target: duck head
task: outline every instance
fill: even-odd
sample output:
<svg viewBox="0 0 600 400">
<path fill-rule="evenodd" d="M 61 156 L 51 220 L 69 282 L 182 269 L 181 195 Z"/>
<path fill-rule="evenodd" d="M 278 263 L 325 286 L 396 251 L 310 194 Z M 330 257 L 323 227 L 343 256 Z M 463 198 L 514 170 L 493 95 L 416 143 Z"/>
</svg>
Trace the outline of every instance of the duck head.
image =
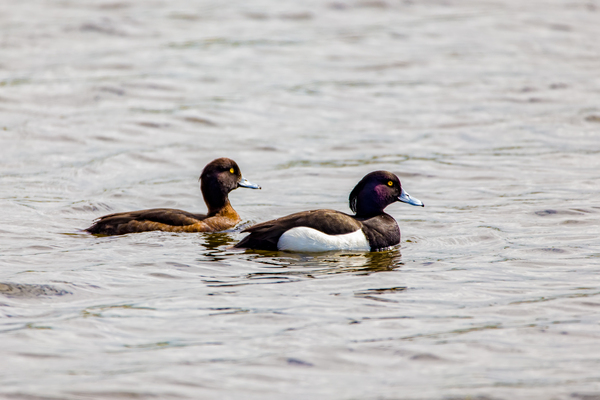
<svg viewBox="0 0 600 400">
<path fill-rule="evenodd" d="M 393 173 L 386 171 L 375 171 L 366 175 L 355 187 L 350 194 L 349 199 L 350 208 L 358 216 L 366 217 L 381 214 L 388 205 L 398 201 L 407 203 L 416 206 L 424 206 L 424 204 L 419 200 L 410 196 L 402 187 L 399 178 Z"/>
<path fill-rule="evenodd" d="M 228 158 L 218 158 L 206 165 L 200 176 L 202 194 L 209 210 L 209 215 L 214 212 L 217 211 L 229 203 L 228 196 L 229 192 L 240 187 L 255 189 L 261 189 L 258 185 L 251 183 L 242 176 L 240 169 L 236 162 Z"/>
</svg>

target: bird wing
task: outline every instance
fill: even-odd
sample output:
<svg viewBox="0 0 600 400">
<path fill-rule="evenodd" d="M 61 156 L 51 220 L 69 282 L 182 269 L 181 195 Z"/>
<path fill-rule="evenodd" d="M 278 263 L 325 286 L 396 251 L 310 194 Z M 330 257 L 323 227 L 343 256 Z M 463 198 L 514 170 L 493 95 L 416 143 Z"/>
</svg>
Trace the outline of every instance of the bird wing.
<svg viewBox="0 0 600 400">
<path fill-rule="evenodd" d="M 297 227 L 309 227 L 330 235 L 337 235 L 351 233 L 361 229 L 362 223 L 358 221 L 353 217 L 347 214 L 338 211 L 322 209 L 301 212 L 258 224 L 241 231 L 251 233 L 234 246 L 237 247 L 270 250 L 277 250 L 277 244 L 282 234 L 288 230 Z"/>
<path fill-rule="evenodd" d="M 117 230 L 119 226 L 127 224 L 132 221 L 136 221 L 143 222 L 148 221 L 173 226 L 183 226 L 195 224 L 207 217 L 203 214 L 194 214 L 182 210 L 174 209 L 159 208 L 157 209 L 151 209 L 136 211 L 110 214 L 99 218 L 91 227 L 87 229 L 90 233 L 99 234 L 115 234 L 110 231 Z"/>
</svg>

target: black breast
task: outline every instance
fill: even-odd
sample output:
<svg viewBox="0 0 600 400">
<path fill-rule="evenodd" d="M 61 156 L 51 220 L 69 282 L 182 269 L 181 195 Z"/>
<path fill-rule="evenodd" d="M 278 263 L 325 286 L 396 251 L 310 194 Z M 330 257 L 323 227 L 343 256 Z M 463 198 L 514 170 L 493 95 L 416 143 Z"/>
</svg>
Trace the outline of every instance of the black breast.
<svg viewBox="0 0 600 400">
<path fill-rule="evenodd" d="M 373 217 L 364 219 L 357 218 L 363 225 L 362 229 L 371 247 L 371 250 L 374 251 L 396 245 L 400 242 L 401 236 L 399 228 L 394 218 L 387 214 L 385 213 Z"/>
</svg>

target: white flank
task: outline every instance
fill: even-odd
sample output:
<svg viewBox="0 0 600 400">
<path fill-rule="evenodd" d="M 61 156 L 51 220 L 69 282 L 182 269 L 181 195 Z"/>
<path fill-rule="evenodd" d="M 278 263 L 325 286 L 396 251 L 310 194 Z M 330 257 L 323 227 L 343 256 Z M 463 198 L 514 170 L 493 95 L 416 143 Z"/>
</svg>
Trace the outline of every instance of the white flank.
<svg viewBox="0 0 600 400">
<path fill-rule="evenodd" d="M 279 250 L 283 250 L 303 252 L 318 252 L 338 250 L 370 251 L 370 247 L 366 237 L 362 231 L 362 229 L 348 234 L 336 235 L 329 235 L 315 229 L 307 227 L 296 227 L 285 232 L 280 238 L 277 245 Z"/>
</svg>

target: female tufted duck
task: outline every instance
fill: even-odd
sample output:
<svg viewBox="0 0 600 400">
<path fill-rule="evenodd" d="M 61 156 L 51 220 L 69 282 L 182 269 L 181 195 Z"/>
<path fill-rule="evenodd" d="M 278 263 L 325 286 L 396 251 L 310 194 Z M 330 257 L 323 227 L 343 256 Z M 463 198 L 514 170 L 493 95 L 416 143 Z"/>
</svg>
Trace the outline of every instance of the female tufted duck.
<svg viewBox="0 0 600 400">
<path fill-rule="evenodd" d="M 400 240 L 400 230 L 394 218 L 384 212 L 385 207 L 394 202 L 398 201 L 417 206 L 424 206 L 423 202 L 409 196 L 403 189 L 397 175 L 386 171 L 376 171 L 368 174 L 357 184 L 350 194 L 349 199 L 351 211 L 356 212 L 354 216 L 337 211 L 324 209 L 301 212 L 255 225 L 242 231 L 251 233 L 233 247 L 269 250 L 279 250 L 315 252 L 335 250 L 347 250 L 376 251 L 398 244 Z"/>
<path fill-rule="evenodd" d="M 115 235 L 156 230 L 172 232 L 213 232 L 220 231 L 234 227 L 241 219 L 229 202 L 228 193 L 239 187 L 260 189 L 260 186 L 251 183 L 242 177 L 240 170 L 235 161 L 227 158 L 219 158 L 206 165 L 200 177 L 202 194 L 208 209 L 208 214 L 195 214 L 180 210 L 163 208 L 111 214 L 101 217 L 90 227 L 85 230 L 91 233 L 101 235 Z"/>
</svg>

